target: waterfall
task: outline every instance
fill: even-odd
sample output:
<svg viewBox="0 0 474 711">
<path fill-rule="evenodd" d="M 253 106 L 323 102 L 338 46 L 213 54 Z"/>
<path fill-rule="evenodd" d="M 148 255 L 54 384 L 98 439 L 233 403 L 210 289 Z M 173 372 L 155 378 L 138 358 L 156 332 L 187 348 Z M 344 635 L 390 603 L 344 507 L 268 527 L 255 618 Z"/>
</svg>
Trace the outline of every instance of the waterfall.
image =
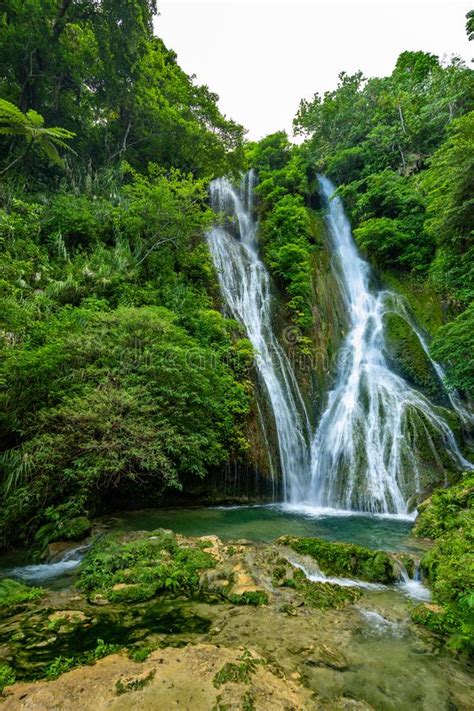
<svg viewBox="0 0 474 711">
<path fill-rule="evenodd" d="M 421 433 L 432 458 L 442 467 L 437 445 L 441 442 L 443 450 L 456 468 L 473 468 L 461 454 L 452 431 L 443 416 L 435 409 L 427 398 L 390 370 L 384 355 L 385 346 L 383 327 L 386 292 L 371 293 L 369 286 L 370 268 L 358 254 L 340 198 L 334 195 L 335 188 L 327 178 L 321 177 L 319 181 L 323 195 L 328 204 L 328 223 L 333 252 L 336 259 L 336 274 L 348 313 L 349 327 L 339 358 L 336 380 L 312 443 L 311 460 L 311 480 L 306 500 L 315 506 L 376 513 L 408 514 L 410 497 L 421 489 L 423 470 L 417 450 L 416 432 Z"/>
<path fill-rule="evenodd" d="M 255 175 L 251 170 L 243 179 L 241 187 L 237 189 L 225 178 L 216 179 L 211 185 L 211 203 L 214 210 L 223 216 L 223 223 L 215 226 L 208 234 L 207 238 L 214 264 L 216 268 L 224 301 L 232 316 L 244 326 L 248 338 L 254 347 L 256 368 L 264 387 L 274 417 L 283 482 L 284 501 L 295 502 L 303 498 L 309 484 L 309 449 L 310 429 L 304 405 L 291 365 L 276 337 L 272 322 L 271 295 L 271 284 L 268 272 L 258 254 L 258 230 L 253 214 Z"/>
</svg>

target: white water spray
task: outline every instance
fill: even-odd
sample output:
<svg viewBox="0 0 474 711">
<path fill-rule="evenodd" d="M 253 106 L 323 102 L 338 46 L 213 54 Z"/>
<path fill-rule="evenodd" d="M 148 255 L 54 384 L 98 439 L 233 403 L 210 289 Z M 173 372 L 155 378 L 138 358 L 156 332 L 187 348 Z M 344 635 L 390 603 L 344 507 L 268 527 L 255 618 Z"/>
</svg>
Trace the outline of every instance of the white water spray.
<svg viewBox="0 0 474 711">
<path fill-rule="evenodd" d="M 270 277 L 258 254 L 257 239 L 257 225 L 253 217 L 253 192 L 255 180 L 254 172 L 250 171 L 244 178 L 240 191 L 234 188 L 228 180 L 222 177 L 211 184 L 211 202 L 215 211 L 226 216 L 226 221 L 223 226 L 216 226 L 208 233 L 208 241 L 224 299 L 233 317 L 243 325 L 256 353 L 256 367 L 264 385 L 274 417 L 283 479 L 283 494 L 286 501 L 294 502 L 302 499 L 309 484 L 309 446 L 310 430 L 303 402 L 290 364 L 275 335 L 272 322 Z"/>
<path fill-rule="evenodd" d="M 312 444 L 312 477 L 306 501 L 316 506 L 377 513 L 407 514 L 410 497 L 422 488 L 423 468 L 417 448 L 421 434 L 433 460 L 443 467 L 438 451 L 440 441 L 453 466 L 461 468 L 473 468 L 462 456 L 448 423 L 433 407 L 427 398 L 390 370 L 384 355 L 383 317 L 385 312 L 385 292 L 372 294 L 369 289 L 369 267 L 358 254 L 340 198 L 334 196 L 335 188 L 328 179 L 321 177 L 320 184 L 323 195 L 328 203 L 328 223 L 334 254 L 337 259 L 337 277 L 349 316 L 349 328 L 339 360 L 337 378 Z"/>
</svg>

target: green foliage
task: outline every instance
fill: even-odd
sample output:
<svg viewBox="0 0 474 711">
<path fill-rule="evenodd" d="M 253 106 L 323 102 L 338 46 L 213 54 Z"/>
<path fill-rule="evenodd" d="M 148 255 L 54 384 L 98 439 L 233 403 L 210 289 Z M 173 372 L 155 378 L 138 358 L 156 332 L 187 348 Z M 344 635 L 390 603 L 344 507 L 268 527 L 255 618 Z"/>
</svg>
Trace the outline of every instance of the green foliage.
<svg viewBox="0 0 474 711">
<path fill-rule="evenodd" d="M 455 531 L 461 524 L 464 528 L 467 522 L 463 523 L 465 517 L 471 518 L 470 509 L 474 508 L 474 476 L 466 473 L 459 483 L 445 489 L 438 489 L 427 499 L 419 505 L 418 510 L 419 514 L 414 529 L 415 535 L 436 539 L 445 533 Z"/>
<path fill-rule="evenodd" d="M 122 308 L 111 312 L 77 309 L 65 312 L 64 316 L 50 323 L 48 336 L 40 345 L 9 352 L 3 368 L 10 386 L 7 396 L 10 412 L 15 414 L 14 428 L 29 436 L 17 452 L 18 460 L 31 462 L 30 469 L 20 472 L 11 467 L 6 471 L 7 483 L 15 476 L 15 486 L 10 485 L 3 525 L 12 525 L 15 517 L 33 516 L 38 503 L 50 512 L 55 505 L 72 497 L 86 501 L 89 509 L 98 504 L 97 489 L 103 498 L 109 490 L 137 480 L 154 482 L 155 490 L 181 486 L 180 476 L 188 473 L 203 478 L 208 467 L 220 465 L 227 456 L 228 447 L 240 447 L 240 434 L 235 425 L 239 416 L 247 411 L 248 396 L 244 387 L 236 382 L 233 372 L 216 349 L 203 347 L 176 324 L 172 313 L 159 307 Z M 30 417 L 34 405 L 35 417 Z"/>
<path fill-rule="evenodd" d="M 243 128 L 220 113 L 217 96 L 182 71 L 175 56 L 153 32 L 156 0 L 104 1 L 5 0 L 0 17 L 0 171 L 7 174 L 0 190 L 0 486 L 5 499 L 0 518 L 0 547 L 30 542 L 36 532 L 39 545 L 58 538 L 77 539 L 87 531 L 86 515 L 101 510 L 113 495 L 119 501 L 159 499 L 166 487 L 182 488 L 184 479 L 202 476 L 247 448 L 242 426 L 249 406 L 248 372 L 253 358 L 249 342 L 237 337 L 237 326 L 216 311 L 217 281 L 203 236 L 212 218 L 207 199 L 209 178 L 243 168 Z"/>
<path fill-rule="evenodd" d="M 422 184 L 427 200 L 427 218 L 426 227 L 438 246 L 438 252 L 432 266 L 432 277 L 442 291 L 451 295 L 465 307 L 474 297 L 474 249 L 472 245 L 472 238 L 474 234 L 474 214 L 472 193 L 471 176 L 474 169 L 474 110 L 470 113 L 453 121 L 449 128 L 447 139 L 434 154 L 431 159 L 429 168 L 424 174 Z"/>
<path fill-rule="evenodd" d="M 178 66 L 175 53 L 167 49 L 161 40 L 153 35 L 153 17 L 157 10 L 155 0 L 105 1 L 98 3 L 81 0 L 71 2 L 6 0 L 2 5 L 2 45 L 0 49 L 0 94 L 36 118 L 38 110 L 49 124 L 58 125 L 78 135 L 76 146 L 79 158 L 71 164 L 79 171 L 94 171 L 118 163 L 125 158 L 137 168 L 144 169 L 151 154 L 162 166 L 179 168 L 203 175 L 221 174 L 240 166 L 243 128 L 222 115 L 217 106 L 218 97 L 205 86 L 200 86 Z M 31 159 L 27 167 L 35 173 L 42 169 Z"/>
<path fill-rule="evenodd" d="M 128 655 L 131 660 L 137 663 L 140 663 L 146 661 L 150 655 L 155 649 L 157 647 L 149 645 L 138 647 L 132 647 L 129 651 Z"/>
<path fill-rule="evenodd" d="M 227 596 L 229 601 L 233 604 L 238 605 L 246 605 L 257 606 L 264 605 L 268 604 L 268 595 L 263 591 L 258 590 L 256 591 L 247 591 L 239 595 L 235 594 L 231 594 Z"/>
<path fill-rule="evenodd" d="M 415 530 L 418 535 L 428 536 L 435 539 L 435 545 L 421 560 L 422 571 L 429 581 L 432 589 L 434 598 L 442 607 L 434 610 L 420 606 L 414 612 L 414 620 L 438 634 L 448 638 L 448 645 L 454 649 L 470 653 L 474 653 L 474 573 L 472 565 L 472 553 L 474 542 L 474 477 L 469 473 L 457 484 L 447 489 L 436 491 L 428 501 L 421 505 L 419 518 Z"/>
<path fill-rule="evenodd" d="M 250 683 L 252 675 L 256 672 L 258 664 L 262 664 L 264 661 L 256 658 L 247 650 L 245 650 L 238 658 L 239 663 L 228 662 L 215 674 L 213 681 L 213 685 L 217 688 L 227 683 Z"/>
<path fill-rule="evenodd" d="M 285 133 L 276 133 L 265 138 L 250 148 L 249 161 L 258 172 L 259 182 L 256 189 L 259 200 L 259 208 L 261 215 L 261 233 L 264 246 L 264 255 L 271 271 L 287 292 L 287 302 L 293 322 L 305 331 L 312 326 L 311 301 L 311 262 L 313 230 L 309 213 L 304 200 L 310 193 L 305 160 L 297 147 L 291 146 Z"/>
<path fill-rule="evenodd" d="M 18 606 L 22 605 L 29 602 L 36 601 L 44 595 L 44 589 L 37 587 L 30 587 L 20 582 L 7 578 L 3 578 L 0 582 L 0 613 L 9 612 Z"/>
<path fill-rule="evenodd" d="M 130 179 L 120 204 L 64 194 L 51 198 L 50 209 L 14 201 L 0 222 L 7 257 L 0 285 L 7 308 L 2 312 L 3 324 L 0 413 L 7 451 L 2 455 L 3 487 L 7 499 L 1 522 L 4 545 L 22 534 L 16 523 L 27 516 L 31 524 L 22 531 L 33 533 L 32 527 L 47 526 L 39 536 L 44 543 L 63 533 L 50 517 L 59 505 L 71 506 L 66 515 L 76 518 L 99 508 L 108 491 L 138 481 L 153 486 L 156 497 L 168 486 L 180 487 L 182 476 L 201 476 L 247 445 L 240 430 L 249 405 L 247 376 L 254 356 L 247 340 L 234 338 L 235 325 L 212 308 L 208 293 L 215 284 L 208 251 L 197 241 L 210 222 L 203 183 L 175 172 L 167 176 L 153 164 L 145 177 L 127 169 Z"/>
<path fill-rule="evenodd" d="M 0 174 L 6 173 L 25 156 L 30 147 L 34 146 L 45 157 L 52 163 L 64 167 L 64 162 L 59 154 L 58 149 L 74 152 L 66 142 L 74 137 L 74 133 L 65 129 L 57 127 L 45 128 L 43 117 L 36 111 L 31 109 L 24 114 L 20 109 L 10 102 L 0 98 L 0 136 L 19 136 L 27 142 L 27 149 L 18 156 L 0 171 Z"/>
<path fill-rule="evenodd" d="M 303 101 L 295 121 L 296 130 L 308 137 L 303 149 L 312 159 L 319 170 L 326 172 L 336 181 L 354 226 L 355 237 L 360 247 L 378 268 L 409 272 L 434 287 L 450 306 L 444 317 L 452 318 L 473 301 L 474 286 L 472 173 L 474 169 L 474 74 L 460 59 L 455 57 L 448 63 L 441 63 L 436 56 L 422 52 L 402 52 L 390 77 L 366 79 L 360 72 L 353 75 L 341 73 L 338 88 L 322 96 L 316 95 L 310 103 Z M 471 389 L 468 328 L 468 317 L 448 326 L 444 335 L 440 333 L 432 352 L 447 364 L 449 383 L 466 391 Z"/>
<path fill-rule="evenodd" d="M 76 499 L 54 507 L 49 507 L 45 510 L 44 514 L 48 522 L 42 526 L 36 533 L 34 539 L 38 543 L 43 547 L 53 541 L 79 541 L 84 539 L 90 532 L 91 528 L 91 524 L 87 516 L 82 515 L 84 504 L 84 500 L 79 497 Z"/>
<path fill-rule="evenodd" d="M 90 596 L 100 593 L 113 602 L 138 602 L 147 600 L 164 591 L 189 594 L 197 592 L 200 585 L 200 571 L 215 567 L 215 557 L 198 547 L 180 546 L 177 542 L 175 536 L 167 532 L 157 531 L 145 537 L 126 543 L 121 543 L 112 537 L 101 540 L 88 552 L 82 564 L 79 585 Z"/>
<path fill-rule="evenodd" d="M 5 687 L 15 683 L 15 675 L 14 671 L 8 664 L 2 663 L 0 666 L 0 694 L 2 693 Z"/>
<path fill-rule="evenodd" d="M 289 546 L 297 552 L 303 555 L 308 555 L 315 559 L 323 572 L 329 574 L 345 576 L 349 575 L 371 582 L 391 583 L 395 580 L 393 561 L 388 554 L 382 551 L 374 551 L 355 544 L 341 543 L 333 543 L 317 538 L 297 538 L 288 536 L 277 539 L 280 544 Z"/>
<path fill-rule="evenodd" d="M 53 680 L 57 678 L 68 671 L 77 666 L 77 660 L 73 657 L 69 657 L 59 656 L 45 668 L 44 675 L 47 680 Z"/>
<path fill-rule="evenodd" d="M 78 666 L 85 664 L 93 665 L 97 661 L 120 650 L 119 646 L 114 644 L 106 643 L 101 639 L 97 639 L 96 647 L 93 649 L 81 655 L 70 657 L 59 656 L 52 661 L 44 670 L 44 675 L 47 680 L 53 680 L 70 670 Z"/>
<path fill-rule="evenodd" d="M 453 321 L 440 328 L 437 332 L 431 346 L 433 357 L 449 366 L 447 378 L 449 384 L 453 387 L 472 394 L 474 393 L 474 303 Z"/>
</svg>

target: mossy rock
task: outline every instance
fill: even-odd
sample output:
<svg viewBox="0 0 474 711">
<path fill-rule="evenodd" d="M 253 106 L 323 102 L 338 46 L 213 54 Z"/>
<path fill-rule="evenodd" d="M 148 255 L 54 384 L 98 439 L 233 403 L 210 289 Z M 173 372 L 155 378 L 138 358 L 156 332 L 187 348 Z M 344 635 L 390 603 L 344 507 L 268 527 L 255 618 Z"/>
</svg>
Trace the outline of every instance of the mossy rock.
<svg viewBox="0 0 474 711">
<path fill-rule="evenodd" d="M 130 539 L 123 540 L 116 536 L 112 535 L 99 540 L 86 555 L 81 566 L 79 585 L 87 594 L 90 599 L 95 601 L 103 596 L 111 602 L 139 602 L 146 601 L 159 594 L 166 591 L 178 594 L 194 595 L 201 590 L 201 580 L 200 575 L 202 571 L 215 567 L 217 559 L 210 553 L 206 552 L 198 542 L 194 545 L 178 543 L 176 537 L 169 531 L 161 530 L 149 533 L 138 533 Z"/>
<path fill-rule="evenodd" d="M 62 534 L 62 539 L 70 541 L 80 541 L 87 537 L 91 531 L 92 525 L 88 518 L 85 516 L 79 516 L 72 519 L 65 528 Z"/>
<path fill-rule="evenodd" d="M 403 318 L 393 313 L 389 313 L 384 316 L 385 337 L 388 359 L 393 367 L 399 374 L 416 388 L 422 391 L 431 398 L 434 398 L 443 403 L 445 399 L 444 392 L 437 376 L 415 333 Z"/>
<path fill-rule="evenodd" d="M 301 555 L 307 555 L 316 560 L 322 572 L 329 575 L 350 576 L 371 582 L 388 583 L 394 582 L 396 578 L 395 565 L 394 561 L 387 552 L 368 549 L 359 545 L 344 543 L 334 543 L 316 538 L 300 538 L 287 536 L 278 539 L 278 544 L 287 545 Z"/>
<path fill-rule="evenodd" d="M 287 585 L 291 581 L 291 586 L 302 594 L 306 605 L 320 610 L 339 609 L 350 603 L 357 601 L 361 596 L 362 592 L 359 588 L 339 585 L 327 582 L 316 582 L 308 580 L 302 571 L 296 569 L 292 579 L 286 581 Z"/>
<path fill-rule="evenodd" d="M 445 313 L 445 307 L 439 293 L 428 282 L 418 275 L 396 271 L 385 271 L 382 276 L 386 286 L 392 291 L 402 295 L 406 300 L 418 323 L 424 328 L 433 336 L 434 336 L 439 327 L 443 325 L 450 315 Z"/>
<path fill-rule="evenodd" d="M 458 528 L 466 517 L 471 514 L 474 507 L 474 474 L 468 473 L 459 482 L 448 488 L 438 489 L 427 499 L 418 506 L 418 516 L 413 531 L 414 535 L 430 538 L 436 538 L 451 530 Z"/>
<path fill-rule="evenodd" d="M 45 592 L 42 588 L 36 587 L 31 587 L 12 579 L 6 578 L 0 581 L 0 615 L 13 613 L 18 607 L 37 600 L 43 596 Z"/>
</svg>

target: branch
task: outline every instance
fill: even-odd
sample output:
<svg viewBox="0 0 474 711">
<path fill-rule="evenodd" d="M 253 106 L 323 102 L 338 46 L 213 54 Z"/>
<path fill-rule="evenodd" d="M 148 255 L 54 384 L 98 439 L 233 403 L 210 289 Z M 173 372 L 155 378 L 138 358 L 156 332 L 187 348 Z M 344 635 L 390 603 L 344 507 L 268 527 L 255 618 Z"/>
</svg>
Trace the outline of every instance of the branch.
<svg viewBox="0 0 474 711">
<path fill-rule="evenodd" d="M 137 262 L 136 267 L 138 267 L 149 255 L 154 249 L 162 244 L 167 242 L 174 241 L 178 238 L 176 237 L 168 237 L 170 238 L 165 238 L 160 240 L 153 244 L 150 248 L 141 259 Z"/>
</svg>

